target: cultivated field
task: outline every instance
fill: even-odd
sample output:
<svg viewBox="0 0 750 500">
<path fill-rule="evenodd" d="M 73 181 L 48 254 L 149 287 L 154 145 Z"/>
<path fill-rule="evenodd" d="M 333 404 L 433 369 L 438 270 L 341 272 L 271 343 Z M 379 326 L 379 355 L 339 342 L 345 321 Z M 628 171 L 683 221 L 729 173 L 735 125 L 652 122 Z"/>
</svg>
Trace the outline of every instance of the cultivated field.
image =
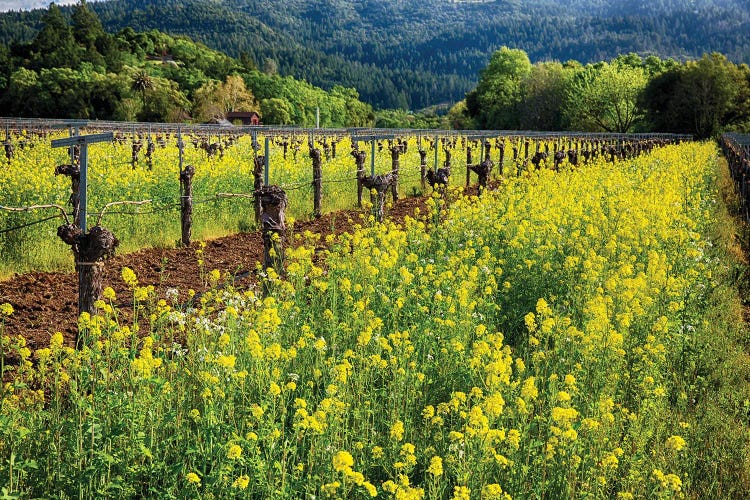
<svg viewBox="0 0 750 500">
<path fill-rule="evenodd" d="M 726 247 L 732 232 L 718 189 L 725 184 L 714 144 L 686 143 L 611 163 L 605 155 L 574 167 L 523 169 L 497 179 L 477 197 L 455 188 L 433 191 L 424 207 L 400 223 L 378 222 L 366 210 L 353 217 L 351 231 L 329 236 L 298 232 L 299 246 L 288 245 L 285 277 L 266 271 L 264 293 L 259 285 L 236 286 L 230 274 L 204 267 L 199 248 L 194 261 L 210 290 L 186 303 L 177 291 L 145 286 L 127 266 L 118 272 L 127 294 L 105 289 L 98 316 L 82 315 L 78 350 L 66 346 L 62 334 L 51 334 L 49 346 L 32 352 L 22 338 L 7 330 L 3 336 L 3 397 L 0 412 L 0 480 L 7 494 L 27 497 L 304 498 L 678 498 L 736 498 L 748 493 L 747 366 L 740 341 L 746 340 L 736 288 Z M 121 177 L 110 188 L 105 174 L 96 183 L 101 190 L 126 188 L 127 199 L 156 198 L 162 193 L 147 172 L 129 167 L 138 180 Z M 204 182 L 223 176 L 250 191 L 250 173 L 226 168 L 207 174 Z M 48 195 L 65 189 L 37 178 L 37 188 Z M 117 307 L 122 301 L 134 304 L 125 315 Z M 13 315 L 11 305 L 3 305 L 2 315 Z M 351 171 L 352 158 L 338 168 Z M 213 185 L 205 193 L 226 191 Z"/>
</svg>

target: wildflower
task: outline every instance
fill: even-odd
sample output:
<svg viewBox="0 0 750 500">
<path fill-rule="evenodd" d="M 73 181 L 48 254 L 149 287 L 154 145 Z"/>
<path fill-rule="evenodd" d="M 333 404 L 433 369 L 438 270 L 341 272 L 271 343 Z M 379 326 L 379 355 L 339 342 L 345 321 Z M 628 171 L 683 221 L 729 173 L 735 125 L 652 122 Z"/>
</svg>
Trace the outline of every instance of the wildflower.
<svg viewBox="0 0 750 500">
<path fill-rule="evenodd" d="M 342 484 L 338 481 L 333 481 L 335 482 L 325 484 L 321 487 L 321 491 L 323 495 L 331 497 L 335 496 L 337 490 Z"/>
<path fill-rule="evenodd" d="M 568 402 L 572 399 L 571 398 L 570 394 L 566 391 L 559 391 L 557 395 L 557 400 L 560 402 Z"/>
<path fill-rule="evenodd" d="M 487 500 L 506 499 L 510 497 L 507 494 L 503 495 L 503 491 L 500 485 L 496 483 L 492 483 L 484 486 L 481 492 L 481 500 Z"/>
<path fill-rule="evenodd" d="M 345 451 L 340 451 L 334 455 L 333 459 L 333 463 L 334 469 L 338 472 L 345 472 L 352 469 L 351 468 L 354 464 L 354 460 L 352 456 L 349 452 Z"/>
<path fill-rule="evenodd" d="M 659 469 L 653 469 L 652 475 L 660 484 L 664 489 L 672 491 L 678 493 L 681 491 L 682 485 L 681 479 L 677 475 L 673 474 L 665 474 Z"/>
<path fill-rule="evenodd" d="M 540 315 L 544 316 L 548 316 L 552 314 L 552 310 L 544 298 L 539 298 L 536 305 L 536 312 Z"/>
<path fill-rule="evenodd" d="M 61 349 L 63 345 L 63 336 L 61 332 L 56 332 L 51 336 L 50 341 L 50 348 L 53 352 L 54 351 Z"/>
<path fill-rule="evenodd" d="M 484 404 L 487 415 L 494 418 L 500 416 L 503 412 L 505 404 L 505 400 L 500 393 L 493 393 L 492 395 L 488 396 L 485 400 Z"/>
<path fill-rule="evenodd" d="M 215 361 L 218 365 L 223 367 L 227 369 L 234 369 L 236 362 L 236 356 L 232 355 L 223 355 L 217 357 Z"/>
<path fill-rule="evenodd" d="M 234 444 L 229 447 L 227 454 L 227 458 L 234 460 L 234 459 L 238 459 L 240 458 L 242 453 L 242 449 L 239 445 L 235 444 Z"/>
<path fill-rule="evenodd" d="M 577 410 L 570 408 L 554 407 L 551 412 L 552 420 L 557 423 L 562 425 L 566 425 L 570 423 L 577 418 L 579 414 Z"/>
<path fill-rule="evenodd" d="M 382 485 L 383 490 L 389 493 L 393 494 L 398 490 L 398 486 L 395 482 L 391 480 L 386 480 Z"/>
<path fill-rule="evenodd" d="M 365 489 L 371 498 L 372 497 L 376 497 L 377 495 L 377 490 L 373 484 L 367 481 L 363 481 L 362 485 Z"/>
<path fill-rule="evenodd" d="M 402 447 L 400 454 L 404 457 L 405 465 L 409 467 L 416 465 L 415 448 L 413 444 L 409 443 L 405 443 Z"/>
<path fill-rule="evenodd" d="M 520 439 L 521 437 L 520 432 L 516 429 L 510 429 L 507 434 L 507 440 L 511 445 L 514 449 L 519 449 L 520 445 Z"/>
<path fill-rule="evenodd" d="M 401 420 L 397 420 L 392 426 L 390 430 L 390 437 L 396 441 L 401 441 L 404 436 L 404 425 Z"/>
<path fill-rule="evenodd" d="M 686 441 L 682 437 L 677 435 L 673 435 L 667 439 L 666 443 L 666 447 L 671 450 L 677 451 L 678 452 L 683 450 L 686 445 Z"/>
<path fill-rule="evenodd" d="M 529 312 L 524 318 L 524 321 L 527 328 L 529 332 L 533 332 L 536 331 L 537 325 L 535 320 L 535 316 L 533 312 Z"/>
<path fill-rule="evenodd" d="M 524 382 L 523 386 L 521 390 L 521 397 L 525 400 L 535 400 L 538 396 L 538 390 L 535 383 L 535 377 L 528 377 Z"/>
<path fill-rule="evenodd" d="M 468 487 L 464 486 L 455 486 L 453 495 L 452 500 L 470 500 L 470 495 L 471 491 Z"/>
<path fill-rule="evenodd" d="M 229 335 L 225 333 L 219 337 L 218 342 L 219 347 L 225 347 L 229 345 L 231 339 Z"/>
<path fill-rule="evenodd" d="M 437 456 L 433 456 L 430 461 L 430 464 L 427 470 L 427 472 L 437 477 L 443 475 L 443 468 L 442 461 L 441 457 Z"/>
<path fill-rule="evenodd" d="M 450 431 L 448 436 L 450 441 L 459 441 L 463 439 L 464 438 L 464 434 L 460 432 L 456 431 Z"/>
<path fill-rule="evenodd" d="M 249 476 L 245 475 L 241 475 L 233 482 L 232 487 L 235 488 L 239 489 L 244 490 L 248 487 L 249 483 Z"/>
<path fill-rule="evenodd" d="M 121 276 L 126 285 L 133 290 L 138 284 L 138 280 L 135 273 L 131 268 L 127 267 L 123 267 L 121 271 Z"/>
<path fill-rule="evenodd" d="M 0 316 L 9 316 L 13 314 L 14 310 L 11 304 L 6 302 L 7 303 L 0 304 Z"/>
<path fill-rule="evenodd" d="M 195 486 L 200 486 L 201 482 L 201 480 L 199 476 L 194 472 L 190 472 L 185 477 L 188 482 L 189 483 L 197 485 Z"/>
<path fill-rule="evenodd" d="M 110 287 L 107 287 L 103 290 L 102 295 L 103 299 L 110 301 L 112 301 L 116 300 L 116 294 L 114 290 Z"/>
<path fill-rule="evenodd" d="M 614 453 L 607 453 L 601 461 L 599 465 L 603 468 L 610 468 L 614 469 L 619 465 L 619 461 Z"/>
</svg>

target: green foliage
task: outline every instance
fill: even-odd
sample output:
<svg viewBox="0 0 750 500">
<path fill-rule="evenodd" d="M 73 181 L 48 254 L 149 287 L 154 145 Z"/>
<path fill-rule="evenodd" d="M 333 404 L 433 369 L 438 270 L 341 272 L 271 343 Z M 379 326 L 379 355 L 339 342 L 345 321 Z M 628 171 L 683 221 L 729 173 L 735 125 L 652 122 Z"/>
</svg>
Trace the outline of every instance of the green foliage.
<svg viewBox="0 0 750 500">
<path fill-rule="evenodd" d="M 616 60 L 612 64 L 604 63 L 597 66 L 589 66 L 576 74 L 567 90 L 567 100 L 565 109 L 569 122 L 576 124 L 578 129 L 583 130 L 626 133 L 630 131 L 642 114 L 638 101 L 648 82 L 642 66 Z"/>
<path fill-rule="evenodd" d="M 449 128 L 461 130 L 462 129 L 469 130 L 478 128 L 468 112 L 465 100 L 460 101 L 450 108 L 447 117 Z"/>
<path fill-rule="evenodd" d="M 311 127 L 316 125 L 316 114 L 319 110 L 321 127 L 369 126 L 373 121 L 372 108 L 358 100 L 357 90 L 336 87 L 329 93 L 306 82 L 289 77 L 283 77 L 277 74 L 270 75 L 258 70 L 242 73 L 248 88 L 261 103 L 261 114 L 265 124 L 293 124 Z"/>
<path fill-rule="evenodd" d="M 519 110 L 519 103 L 521 99 L 521 82 L 529 76 L 532 66 L 527 54 L 522 50 L 503 47 L 493 54 L 488 66 L 480 72 L 480 79 L 476 89 L 469 93 L 466 98 L 467 106 L 470 114 L 476 117 L 480 128 L 498 130 L 518 129 L 520 123 Z"/>
<path fill-rule="evenodd" d="M 429 129 L 438 129 L 449 128 L 449 124 L 445 118 L 433 112 L 409 112 L 402 109 L 396 109 L 394 110 L 380 110 L 375 113 L 375 126 L 379 128 Z"/>
<path fill-rule="evenodd" d="M 707 138 L 715 136 L 725 130 L 747 130 L 750 122 L 750 71 L 746 65 L 736 66 L 719 53 L 705 54 L 699 61 L 691 61 L 665 72 L 651 82 L 644 97 L 649 106 L 651 122 L 656 130 L 678 130 L 693 134 L 700 138 Z"/>
<path fill-rule="evenodd" d="M 292 105 L 286 99 L 280 98 L 270 98 L 261 100 L 261 109 L 262 115 L 266 124 L 275 124 L 284 125 L 292 122 Z"/>
<path fill-rule="evenodd" d="M 547 62 L 534 65 L 528 75 L 522 82 L 522 97 L 519 107 L 519 122 L 521 130 L 549 130 L 553 131 L 565 129 L 565 122 L 563 116 L 563 108 L 566 96 L 566 92 L 572 77 L 572 72 L 566 69 L 562 64 L 555 62 Z"/>
<path fill-rule="evenodd" d="M 30 66 L 35 69 L 59 67 L 76 67 L 80 60 L 82 49 L 75 41 L 72 30 L 56 4 L 51 4 L 49 9 L 43 19 L 43 27 L 32 42 L 30 46 L 31 54 Z"/>
<path fill-rule="evenodd" d="M 719 53 L 705 55 L 699 60 L 679 63 L 672 59 L 663 60 L 653 56 L 643 59 L 635 54 L 621 55 L 611 61 L 583 66 L 575 61 L 565 63 L 543 62 L 530 65 L 522 51 L 503 48 L 494 55 L 492 61 L 482 72 L 478 87 L 466 95 L 466 114 L 478 128 L 515 128 L 535 130 L 568 130 L 617 132 L 650 131 L 689 133 L 699 138 L 709 138 L 725 130 L 750 131 L 750 69 L 745 65 L 736 65 Z"/>
</svg>

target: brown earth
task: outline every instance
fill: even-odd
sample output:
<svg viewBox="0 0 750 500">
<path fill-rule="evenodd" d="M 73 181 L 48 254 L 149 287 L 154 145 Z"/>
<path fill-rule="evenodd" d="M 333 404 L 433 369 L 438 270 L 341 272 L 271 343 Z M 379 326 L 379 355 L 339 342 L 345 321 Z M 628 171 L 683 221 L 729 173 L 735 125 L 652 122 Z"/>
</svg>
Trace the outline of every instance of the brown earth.
<svg viewBox="0 0 750 500">
<path fill-rule="evenodd" d="M 0 303 L 10 302 L 15 311 L 5 322 L 5 335 L 23 335 L 32 350 L 47 346 L 52 333 L 62 331 L 67 345 L 74 345 L 77 331 L 77 273 L 43 273 L 35 272 L 14 276 L 0 283 Z M 133 296 L 121 278 L 121 269 L 126 266 L 134 270 L 141 286 L 154 285 L 161 297 L 167 288 L 179 289 L 181 299 L 186 300 L 189 288 L 199 292 L 205 289 L 197 261 L 198 243 L 186 248 L 151 248 L 128 254 L 114 256 L 105 263 L 104 284 L 114 289 L 120 302 L 118 309 L 127 315 L 132 305 L 124 298 Z M 204 272 L 215 269 L 236 276 L 235 286 L 241 288 L 255 282 L 256 262 L 261 262 L 263 257 L 263 243 L 260 231 L 251 233 L 242 233 L 207 241 L 202 255 Z M 307 231 L 324 235 L 351 232 L 355 223 L 359 223 L 361 210 L 348 210 L 327 214 L 315 220 L 295 222 L 293 230 L 297 235 Z M 387 212 L 386 216 L 398 224 L 408 215 L 412 217 L 417 206 L 424 212 L 425 198 L 401 198 Z"/>
</svg>

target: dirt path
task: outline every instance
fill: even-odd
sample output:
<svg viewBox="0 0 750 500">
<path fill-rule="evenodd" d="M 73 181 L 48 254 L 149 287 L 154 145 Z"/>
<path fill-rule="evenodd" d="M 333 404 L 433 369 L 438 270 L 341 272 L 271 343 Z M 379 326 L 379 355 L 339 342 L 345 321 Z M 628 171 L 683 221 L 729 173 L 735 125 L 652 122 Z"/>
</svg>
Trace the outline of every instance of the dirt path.
<svg viewBox="0 0 750 500">
<path fill-rule="evenodd" d="M 77 305 L 77 275 L 72 273 L 31 273 L 15 276 L 5 281 L 0 281 L 0 303 L 9 302 L 15 311 L 5 322 L 5 335 L 23 335 L 31 349 L 48 346 L 51 333 L 62 331 L 67 345 L 73 345 L 76 333 Z M 113 257 L 105 265 L 105 285 L 114 288 L 122 309 L 126 314 L 130 306 L 125 298 L 131 296 L 120 276 L 122 267 L 127 266 L 134 270 L 141 286 L 154 285 L 162 296 L 167 288 L 177 288 L 184 298 L 190 288 L 200 293 L 203 289 L 196 253 L 198 243 L 188 248 L 164 249 L 160 248 L 146 249 L 133 253 Z M 237 234 L 208 241 L 203 251 L 204 268 L 206 272 L 215 269 L 244 277 L 237 285 L 255 280 L 252 272 L 263 257 L 263 245 L 260 232 Z M 359 220 L 360 211 L 350 210 L 327 214 L 316 220 L 295 222 L 294 233 L 309 231 L 324 235 L 350 232 Z M 416 206 L 424 212 L 424 198 L 409 198 L 399 199 L 386 215 L 399 224 L 408 215 L 413 216 Z"/>
</svg>

